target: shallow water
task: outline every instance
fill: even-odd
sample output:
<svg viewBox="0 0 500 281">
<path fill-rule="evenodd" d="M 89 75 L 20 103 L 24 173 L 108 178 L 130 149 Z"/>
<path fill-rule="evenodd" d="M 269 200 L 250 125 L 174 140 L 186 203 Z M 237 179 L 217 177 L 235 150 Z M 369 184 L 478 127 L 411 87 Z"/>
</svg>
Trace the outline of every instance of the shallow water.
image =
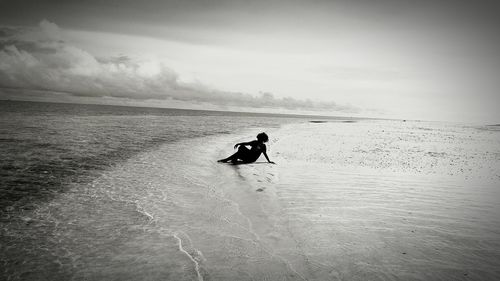
<svg viewBox="0 0 500 281">
<path fill-rule="evenodd" d="M 214 161 L 234 151 L 232 146 L 255 135 L 262 128 L 251 128 L 231 134 L 184 138 L 180 141 L 164 141 L 151 146 L 140 144 L 142 150 L 120 158 L 105 159 L 110 166 L 91 170 L 84 181 L 69 177 L 63 192 L 51 193 L 50 199 L 36 201 L 32 208 L 11 209 L 3 218 L 1 247 L 2 279 L 13 280 L 323 280 L 495 280 L 500 278 L 500 247 L 499 132 L 488 128 L 451 124 L 363 120 L 349 123 L 339 122 L 312 123 L 294 118 L 294 123 L 278 128 L 277 124 L 290 122 L 267 119 L 259 122 L 249 120 L 249 126 L 264 127 L 270 133 L 269 156 L 279 164 L 225 165 Z M 217 116 L 218 124 L 240 124 L 239 118 Z M 164 124 L 190 118 L 176 116 Z M 151 122 L 142 121 L 137 127 L 151 126 Z M 158 117 L 147 116 L 137 120 L 150 120 Z M 187 126 L 179 126 L 180 130 L 195 130 Z M 134 123 L 127 117 L 127 126 Z M 142 131 L 146 139 L 151 135 Z"/>
<path fill-rule="evenodd" d="M 454 124 L 365 120 L 355 123 L 332 122 L 324 124 L 306 123 L 286 126 L 276 133 L 278 140 L 273 147 L 279 156 L 278 166 L 273 170 L 266 169 L 264 174 L 273 174 L 269 183 L 259 182 L 256 186 L 265 186 L 267 195 L 261 192 L 262 212 L 267 219 L 257 219 L 262 224 L 271 226 L 272 231 L 263 230 L 261 237 L 268 237 L 270 244 L 278 245 L 277 252 L 288 260 L 307 280 L 498 280 L 500 276 L 500 179 L 500 132 Z M 251 172 L 244 170 L 245 177 L 252 178 Z"/>
<path fill-rule="evenodd" d="M 126 265 L 135 263 L 136 255 L 130 254 L 131 260 L 119 261 L 120 255 L 115 255 L 120 247 L 148 235 L 158 244 L 162 239 L 176 246 L 163 254 L 168 259 L 173 250 L 172 262 L 177 265 L 176 255 L 186 256 L 179 243 L 183 235 L 154 231 L 150 235 L 143 233 L 151 224 L 151 217 L 144 207 L 149 206 L 168 209 L 159 199 L 167 192 L 181 197 L 181 193 L 174 190 L 180 185 L 182 190 L 188 190 L 204 171 L 195 162 L 202 159 L 193 159 L 191 146 L 204 147 L 204 141 L 187 146 L 180 142 L 212 135 L 227 135 L 235 130 L 254 127 L 273 128 L 292 120 L 268 115 L 244 114 L 198 111 L 83 105 L 13 102 L 1 102 L 0 132 L 2 161 L 0 167 L 2 197 L 0 201 L 1 225 L 0 261 L 3 265 L 2 279 L 65 280 L 69 278 L 91 279 L 114 278 L 140 276 L 145 271 Z M 183 269 L 152 267 L 165 274 L 179 270 L 184 275 Z M 174 211 L 177 205 L 190 204 L 179 199 L 171 202 Z M 188 172 L 178 173 L 182 163 L 187 165 Z M 147 188 L 155 179 L 158 183 L 153 191 Z M 185 159 L 186 155 L 192 155 L 190 160 Z M 135 157 L 145 157 L 142 161 Z M 166 152 L 160 153 L 163 146 Z"/>
<path fill-rule="evenodd" d="M 227 134 L 246 127 L 262 127 L 273 128 L 290 121 L 290 118 L 276 118 L 271 115 L 242 114 L 202 111 L 86 105 L 0 101 L 0 152 L 2 159 L 0 166 L 0 175 L 2 179 L 0 186 L 3 195 L 0 201 L 0 210 L 5 212 L 5 207 L 11 207 L 15 209 L 29 209 L 35 200 L 50 199 L 53 194 L 65 190 L 66 185 L 77 182 L 84 183 L 98 176 L 100 171 L 108 169 L 138 153 L 153 149 L 165 143 L 191 138 L 213 135 Z"/>
</svg>

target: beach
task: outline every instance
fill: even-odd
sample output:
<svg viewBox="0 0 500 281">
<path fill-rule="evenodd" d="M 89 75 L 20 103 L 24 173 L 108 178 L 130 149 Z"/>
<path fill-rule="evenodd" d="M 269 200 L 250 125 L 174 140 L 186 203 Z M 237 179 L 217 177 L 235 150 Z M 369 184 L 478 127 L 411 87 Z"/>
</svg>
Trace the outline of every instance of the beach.
<svg viewBox="0 0 500 281">
<path fill-rule="evenodd" d="M 235 0 L 63 1 L 0 1 L 0 281 L 470 281 L 500 281 L 500 50 L 500 1 L 375 1 L 317 0 L 313 1 Z"/>
<path fill-rule="evenodd" d="M 6 280 L 494 280 L 500 279 L 500 132 L 494 127 L 432 122 L 359 119 L 325 119 L 299 118 L 274 121 L 264 116 L 238 128 L 238 122 L 231 123 L 231 129 L 219 134 L 191 131 L 191 136 L 156 143 L 85 175 L 86 180 L 69 180 L 62 192 L 56 192 L 21 211 L 13 204 L 2 214 L 1 277 Z M 263 156 L 254 164 L 232 165 L 215 162 L 233 152 L 234 143 L 251 140 L 262 130 L 269 134 L 268 155 L 277 165 L 267 164 Z M 211 124 L 219 119 L 221 131 L 235 116 L 210 117 Z M 191 125 L 184 114 L 174 120 L 184 120 L 183 126 Z M 199 115 L 188 120 L 207 120 Z M 146 118 L 134 113 L 134 119 Z"/>
<path fill-rule="evenodd" d="M 334 121 L 323 123 L 306 122 L 284 126 L 272 134 L 271 145 L 276 167 L 260 164 L 239 166 L 235 169 L 239 184 L 229 183 L 228 192 L 249 220 L 251 228 L 262 245 L 277 257 L 288 262 L 287 269 L 294 276 L 283 273 L 270 279 L 313 280 L 494 280 L 499 278 L 500 247 L 499 192 L 498 132 L 459 125 L 427 122 L 410 122 L 380 120 Z M 234 190 L 234 186 L 242 186 L 244 190 Z"/>
<path fill-rule="evenodd" d="M 492 151 L 498 151 L 498 135 L 489 131 L 465 130 L 459 126 L 415 122 L 361 121 L 356 123 L 332 122 L 321 124 L 304 123 L 283 128 L 279 133 L 282 137 L 273 147 L 279 155 L 278 179 L 273 186 L 276 197 L 267 202 L 279 202 L 279 207 L 267 208 L 263 212 L 273 219 L 274 230 L 281 229 L 275 237 L 289 237 L 289 243 L 279 247 L 281 255 L 297 261 L 296 269 L 308 280 L 494 280 L 498 278 L 499 252 L 500 209 L 497 203 L 500 196 L 498 188 L 498 155 Z M 482 145 L 475 143 L 479 134 Z"/>
</svg>

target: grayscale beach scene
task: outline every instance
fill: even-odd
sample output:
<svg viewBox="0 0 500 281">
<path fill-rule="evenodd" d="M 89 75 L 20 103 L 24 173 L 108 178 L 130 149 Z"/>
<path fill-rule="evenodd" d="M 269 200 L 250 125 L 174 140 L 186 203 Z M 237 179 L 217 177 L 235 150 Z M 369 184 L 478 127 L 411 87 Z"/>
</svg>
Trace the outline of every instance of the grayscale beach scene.
<svg viewBox="0 0 500 281">
<path fill-rule="evenodd" d="M 283 0 L 261 1 L 34 1 L 0 1 L 0 280 L 225 280 L 500 280 L 500 102 L 499 5 L 491 1 L 287 1 Z"/>
</svg>

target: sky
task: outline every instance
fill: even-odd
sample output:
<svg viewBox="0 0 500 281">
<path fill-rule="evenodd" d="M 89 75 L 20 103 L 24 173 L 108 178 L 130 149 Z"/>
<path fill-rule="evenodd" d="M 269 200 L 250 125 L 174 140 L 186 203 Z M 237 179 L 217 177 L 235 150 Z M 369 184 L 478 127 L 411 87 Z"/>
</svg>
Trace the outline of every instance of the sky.
<svg viewBox="0 0 500 281">
<path fill-rule="evenodd" d="M 357 0 L 305 1 L 293 0 L 243 1 L 239 0 L 187 1 L 156 0 L 136 1 L 126 0 L 118 1 L 0 0 L 0 99 L 11 99 L 113 104 L 203 109 L 310 114 L 466 122 L 500 123 L 500 28 L 500 5 L 492 1 L 453 1 Z"/>
</svg>

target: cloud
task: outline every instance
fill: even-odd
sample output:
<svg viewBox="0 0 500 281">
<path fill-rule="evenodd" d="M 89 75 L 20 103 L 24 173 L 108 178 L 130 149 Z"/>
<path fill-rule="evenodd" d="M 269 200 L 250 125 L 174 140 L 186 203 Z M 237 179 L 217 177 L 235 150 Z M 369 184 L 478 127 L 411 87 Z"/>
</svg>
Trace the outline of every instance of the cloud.
<svg viewBox="0 0 500 281">
<path fill-rule="evenodd" d="M 299 100 L 291 98 L 276 98 L 270 93 L 265 92 L 254 95 L 244 93 L 223 91 L 211 88 L 199 82 L 182 82 L 176 72 L 158 61 L 142 61 L 123 55 L 111 57 L 98 57 L 65 41 L 63 31 L 55 24 L 44 19 L 36 28 L 0 27 L 0 87 L 4 88 L 54 92 L 63 93 L 74 96 L 89 97 L 104 97 L 123 98 L 135 100 L 172 100 L 196 103 L 210 103 L 216 105 L 261 108 L 280 108 L 300 110 L 343 111 L 354 112 L 355 108 L 348 106 L 341 106 L 333 102 L 323 103 L 314 102 L 309 100 Z"/>
</svg>

